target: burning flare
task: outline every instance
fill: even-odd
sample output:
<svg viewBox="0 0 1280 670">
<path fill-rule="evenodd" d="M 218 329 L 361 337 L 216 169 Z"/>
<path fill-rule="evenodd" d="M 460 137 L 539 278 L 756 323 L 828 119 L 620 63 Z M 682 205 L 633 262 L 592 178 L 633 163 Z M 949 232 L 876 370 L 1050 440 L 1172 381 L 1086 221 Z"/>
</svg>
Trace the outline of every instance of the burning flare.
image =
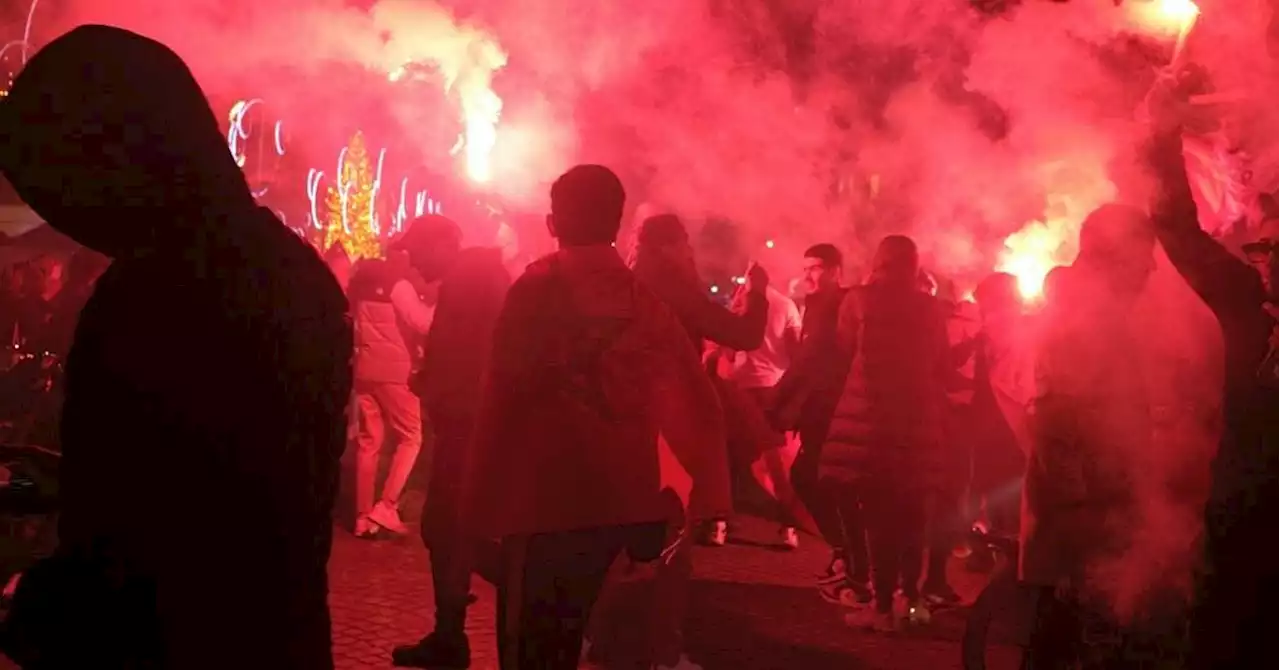
<svg viewBox="0 0 1280 670">
<path fill-rule="evenodd" d="M 487 183 L 492 177 L 491 154 L 497 139 L 497 128 L 503 105 L 502 99 L 492 88 L 493 75 L 507 64 L 507 54 L 493 37 L 476 27 L 455 25 L 447 15 L 441 14 L 437 18 L 448 25 L 436 26 L 440 31 L 448 34 L 449 39 L 435 40 L 430 48 L 392 68 L 388 74 L 390 81 L 401 81 L 421 69 L 435 70 L 443 76 L 445 93 L 457 96 L 463 129 L 453 153 L 463 152 L 466 175 L 476 183 Z"/>
<path fill-rule="evenodd" d="M 1035 302 L 1041 299 L 1045 277 L 1055 267 L 1071 263 L 1076 255 L 1080 225 L 1094 209 L 1114 198 L 1117 192 L 1114 185 L 1107 177 L 1102 156 L 1076 155 L 1046 166 L 1041 171 L 1040 179 L 1047 193 L 1045 209 L 1040 220 L 1031 221 L 1005 239 L 995 270 L 1012 274 L 1017 278 L 1019 290 L 1025 302 Z"/>
</svg>

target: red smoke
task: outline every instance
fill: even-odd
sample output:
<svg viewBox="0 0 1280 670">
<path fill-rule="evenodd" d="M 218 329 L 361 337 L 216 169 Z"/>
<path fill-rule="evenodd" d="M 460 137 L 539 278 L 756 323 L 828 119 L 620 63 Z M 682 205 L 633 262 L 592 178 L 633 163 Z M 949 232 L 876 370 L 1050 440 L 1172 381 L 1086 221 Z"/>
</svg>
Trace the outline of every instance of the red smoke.
<svg viewBox="0 0 1280 670">
<path fill-rule="evenodd" d="M 267 168 L 289 210 L 303 217 L 307 168 L 332 170 L 338 151 L 356 128 L 364 130 L 373 152 L 388 148 L 387 191 L 406 174 L 414 191 L 466 174 L 466 151 L 451 156 L 459 134 L 467 134 L 468 98 L 490 84 L 502 102 L 489 159 L 492 179 L 462 188 L 491 194 L 519 210 L 543 211 L 547 183 L 570 163 L 590 161 L 611 164 L 626 177 L 635 206 L 675 211 L 694 221 L 713 215 L 741 223 L 753 256 L 780 276 L 793 273 L 799 248 L 828 240 L 844 246 L 855 264 L 884 233 L 907 232 L 917 238 L 930 266 L 965 289 L 997 266 L 1018 274 L 1029 296 L 1052 265 L 1072 262 L 1079 221 L 1097 205 L 1117 198 L 1145 206 L 1148 185 L 1133 156 L 1147 135 L 1138 110 L 1158 71 L 1172 55 L 1176 33 L 1137 16 L 1138 0 L 1078 0 L 1067 3 L 1027 0 L 997 18 L 979 13 L 965 0 L 671 0 L 628 1 L 406 0 L 41 0 L 33 37 L 37 45 L 77 23 L 117 24 L 165 41 L 186 58 L 217 105 L 262 97 L 260 129 L 282 119 L 289 152 Z M 1180 57 L 1202 64 L 1230 105 L 1208 107 L 1218 118 L 1210 144 L 1240 150 L 1253 180 L 1237 191 L 1273 190 L 1276 184 L 1277 86 L 1275 0 L 1200 0 L 1201 13 Z M 1153 280 L 1150 299 L 1161 309 L 1139 309 L 1152 345 L 1152 384 L 1195 394 L 1161 401 L 1212 406 L 1214 333 L 1199 305 L 1167 266 Z M 1194 448 L 1169 441 L 1169 471 L 1204 455 L 1202 435 Z M 1153 529 L 1180 525 L 1185 509 L 1152 511 Z M 390 75 L 409 62 L 427 63 L 418 76 L 392 83 Z M 1229 206 L 1205 200 L 1205 225 L 1218 226 L 1215 210 Z M 26 6 L 13 8 L 10 35 L 19 35 Z"/>
</svg>

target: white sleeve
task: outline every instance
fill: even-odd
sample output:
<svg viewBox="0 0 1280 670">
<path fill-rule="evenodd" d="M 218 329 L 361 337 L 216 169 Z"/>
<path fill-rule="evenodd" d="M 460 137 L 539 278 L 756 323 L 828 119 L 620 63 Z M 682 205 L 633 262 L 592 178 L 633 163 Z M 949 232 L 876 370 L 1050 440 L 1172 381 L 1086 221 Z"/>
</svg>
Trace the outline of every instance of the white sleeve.
<svg viewBox="0 0 1280 670">
<path fill-rule="evenodd" d="M 410 282 L 401 280 L 393 286 L 390 296 L 391 302 L 398 316 L 410 326 L 416 333 L 425 334 L 429 331 L 434 315 L 434 310 L 423 303 Z"/>
</svg>

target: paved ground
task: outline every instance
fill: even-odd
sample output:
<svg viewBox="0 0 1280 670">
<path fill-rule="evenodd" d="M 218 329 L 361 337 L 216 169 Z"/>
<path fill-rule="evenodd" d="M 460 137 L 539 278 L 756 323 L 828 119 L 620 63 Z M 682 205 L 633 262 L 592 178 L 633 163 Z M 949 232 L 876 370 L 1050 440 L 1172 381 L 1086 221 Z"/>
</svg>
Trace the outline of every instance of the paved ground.
<svg viewBox="0 0 1280 670">
<path fill-rule="evenodd" d="M 710 670 L 821 670 L 830 669 L 939 670 L 959 667 L 958 635 L 964 619 L 961 611 L 940 616 L 927 630 L 909 635 L 883 636 L 851 631 L 843 626 L 840 609 L 822 602 L 811 587 L 813 575 L 824 565 L 827 548 L 811 537 L 798 552 L 782 552 L 773 547 L 774 528 L 747 517 L 736 522 L 730 546 L 714 549 L 699 548 L 695 557 L 696 575 L 686 633 L 690 656 Z M 388 669 L 389 650 L 395 645 L 415 640 L 431 627 L 431 590 L 426 553 L 417 539 L 385 542 L 360 541 L 339 530 L 335 540 L 331 565 L 331 602 L 335 635 L 335 653 L 338 670 Z M 468 626 L 473 647 L 473 669 L 486 670 L 496 667 L 493 588 L 477 579 L 472 589 L 480 599 L 471 610 Z M 975 593 L 981 582 L 957 570 L 954 575 L 962 592 Z M 1011 650 L 1002 649 L 992 668 L 1017 667 Z M 637 611 L 643 606 L 643 583 L 636 583 L 632 600 Z"/>
</svg>

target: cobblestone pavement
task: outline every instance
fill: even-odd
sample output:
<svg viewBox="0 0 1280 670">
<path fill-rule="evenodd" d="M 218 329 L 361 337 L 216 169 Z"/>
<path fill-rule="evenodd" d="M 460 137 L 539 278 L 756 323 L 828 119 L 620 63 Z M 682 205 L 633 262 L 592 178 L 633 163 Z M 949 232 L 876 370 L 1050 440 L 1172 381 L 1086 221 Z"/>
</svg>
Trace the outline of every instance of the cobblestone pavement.
<svg viewBox="0 0 1280 670">
<path fill-rule="evenodd" d="M 927 630 L 907 635 L 886 636 L 852 631 L 843 626 L 840 608 L 824 603 L 813 590 L 813 579 L 826 562 L 827 548 L 807 535 L 799 552 L 783 552 L 774 546 L 774 528 L 758 519 L 746 518 L 735 521 L 729 546 L 695 550 L 695 578 L 685 635 L 690 656 L 709 670 L 821 670 L 830 669 L 939 670 L 959 667 L 959 636 L 964 614 L 957 612 L 941 614 Z M 431 589 L 426 552 L 416 538 L 381 542 L 358 541 L 343 531 L 336 532 L 331 563 L 331 601 L 337 670 L 389 669 L 389 651 L 393 646 L 416 640 L 431 628 Z M 473 649 L 473 669 L 486 670 L 496 667 L 493 588 L 476 578 L 472 587 L 479 600 L 471 609 L 467 625 Z M 972 596 L 982 586 L 979 580 L 956 569 L 953 578 L 961 593 Z M 992 664 L 993 669 L 1017 667 L 1013 651 L 1004 648 Z"/>
</svg>

